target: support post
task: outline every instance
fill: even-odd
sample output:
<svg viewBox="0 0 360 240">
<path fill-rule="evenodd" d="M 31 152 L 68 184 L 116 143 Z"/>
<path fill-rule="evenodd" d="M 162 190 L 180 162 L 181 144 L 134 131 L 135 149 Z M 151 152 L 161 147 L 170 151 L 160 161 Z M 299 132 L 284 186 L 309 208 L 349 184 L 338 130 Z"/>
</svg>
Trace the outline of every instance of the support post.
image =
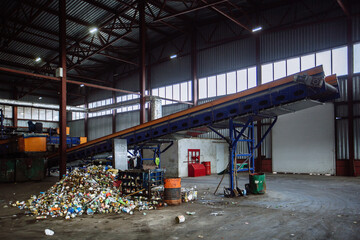
<svg viewBox="0 0 360 240">
<path fill-rule="evenodd" d="M 13 108 L 12 120 L 13 118 L 13 127 L 16 129 L 18 126 L 18 108 L 19 107 L 15 106 Z M 14 86 L 14 90 L 13 97 L 16 101 L 18 98 L 18 94 L 16 86 Z"/>
<path fill-rule="evenodd" d="M 152 90 L 151 84 L 152 86 L 151 81 L 151 63 L 150 65 L 151 61 L 151 54 L 148 54 L 148 58 L 147 73 L 147 83 L 148 95 L 152 95 L 151 88 Z M 155 119 L 152 119 L 151 112 L 151 106 L 152 105 L 148 104 L 147 114 L 148 118 L 147 116 L 147 121 L 151 121 Z"/>
<path fill-rule="evenodd" d="M 60 155 L 60 161 L 59 165 L 60 169 L 60 173 L 59 178 L 63 178 L 66 174 L 66 0 L 59 0 L 59 55 L 60 59 L 59 60 L 60 66 L 63 70 L 63 75 L 61 78 L 60 102 L 60 109 L 59 113 L 60 117 L 60 149 L 59 147 Z"/>
<path fill-rule="evenodd" d="M 262 171 L 262 158 L 261 154 L 262 150 L 261 143 L 257 149 L 257 166 L 256 170 L 257 172 Z M 258 120 L 257 123 L 257 140 L 258 142 L 261 138 L 261 137 L 262 129 L 261 131 L 262 125 L 261 120 Z"/>
<path fill-rule="evenodd" d="M 235 188 L 236 180 L 237 182 L 236 175 L 237 175 L 236 168 L 236 156 L 235 151 L 236 153 L 236 144 L 235 146 L 235 150 L 234 147 L 233 140 L 235 136 L 234 137 L 233 126 L 233 121 L 231 118 L 229 121 L 229 138 L 231 142 L 229 145 L 229 169 L 230 185 L 230 189 L 232 192 Z"/>
<path fill-rule="evenodd" d="M 355 176 L 357 175 L 355 165 L 354 141 L 354 121 L 353 104 L 354 106 L 353 99 L 353 50 L 352 27 L 352 19 L 350 14 L 347 19 L 347 32 L 348 54 L 348 73 L 347 82 L 348 104 L 348 127 L 349 149 L 349 160 L 350 176 Z M 351 8 L 347 8 L 350 10 L 351 12 Z"/>
<path fill-rule="evenodd" d="M 140 61 L 139 65 L 140 69 L 140 77 L 139 81 L 140 91 L 140 124 L 146 123 L 145 122 L 145 100 L 146 70 L 145 61 L 146 61 L 145 57 L 146 57 L 146 34 L 145 13 L 145 0 L 139 0 L 138 3 L 139 18 L 140 24 L 139 22 L 140 27 L 139 31 L 140 47 Z"/>
<path fill-rule="evenodd" d="M 191 63 L 192 81 L 192 99 L 195 107 L 196 106 L 198 105 L 198 86 L 197 67 L 197 50 L 196 43 L 197 45 L 196 36 L 196 30 L 195 27 L 191 34 Z"/>
<path fill-rule="evenodd" d="M 90 114 L 86 112 L 85 115 L 84 124 L 84 128 L 85 136 L 88 140 L 89 135 L 88 132 L 88 114 Z M 88 90 L 86 87 L 85 91 L 86 89 L 85 96 L 85 101 L 84 99 L 85 104 L 85 108 L 89 109 L 88 108 Z"/>
<path fill-rule="evenodd" d="M 115 133 L 116 131 L 116 109 L 112 109 L 112 133 Z M 112 93 L 112 99 L 113 103 L 116 103 L 116 95 L 114 91 Z M 115 87 L 114 85 L 113 87 Z"/>
</svg>

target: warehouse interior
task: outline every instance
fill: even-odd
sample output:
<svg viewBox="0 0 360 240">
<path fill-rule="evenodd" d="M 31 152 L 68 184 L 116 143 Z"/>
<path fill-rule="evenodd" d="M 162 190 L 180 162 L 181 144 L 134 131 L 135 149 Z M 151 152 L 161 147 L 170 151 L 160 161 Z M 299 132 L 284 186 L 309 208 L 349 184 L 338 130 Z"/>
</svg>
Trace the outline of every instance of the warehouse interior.
<svg viewBox="0 0 360 240">
<path fill-rule="evenodd" d="M 108 238 L 149 239 L 358 239 L 360 212 L 360 53 L 360 2 L 355 0 L 138 0 L 15 0 L 1 1 L 0 54 L 0 233 L 7 239 L 53 237 L 57 238 L 92 239 Z"/>
</svg>

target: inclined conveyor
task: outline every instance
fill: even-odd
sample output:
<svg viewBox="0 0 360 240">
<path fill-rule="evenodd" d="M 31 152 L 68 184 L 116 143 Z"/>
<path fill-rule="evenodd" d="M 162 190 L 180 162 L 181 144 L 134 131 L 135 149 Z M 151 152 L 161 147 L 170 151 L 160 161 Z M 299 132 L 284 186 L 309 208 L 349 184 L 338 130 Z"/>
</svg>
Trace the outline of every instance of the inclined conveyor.
<svg viewBox="0 0 360 240">
<path fill-rule="evenodd" d="M 236 189 L 236 171 L 244 171 L 236 168 L 236 157 L 246 157 L 249 164 L 248 171 L 254 172 L 254 150 L 258 147 L 269 132 L 271 128 L 276 122 L 277 116 L 307 108 L 333 100 L 339 97 L 339 90 L 336 75 L 332 75 L 325 78 L 322 65 L 314 68 L 268 83 L 237 93 L 223 97 L 207 103 L 182 111 L 133 127 L 99 138 L 77 146 L 67 149 L 67 160 L 82 159 L 99 153 L 112 151 L 113 139 L 118 138 L 126 139 L 129 147 L 140 145 L 153 140 L 165 138 L 169 139 L 178 133 L 183 133 L 192 129 L 202 127 L 207 127 L 225 139 L 229 143 L 230 151 L 230 159 L 229 163 L 230 175 L 230 186 L 231 190 Z M 255 144 L 253 133 L 254 126 L 253 121 L 257 121 L 264 118 L 269 118 L 273 119 L 272 123 L 259 141 Z M 240 141 L 244 141 L 248 143 L 249 152 L 242 156 L 235 155 L 236 144 Z M 225 128 L 229 129 L 229 136 L 225 137 L 220 134 L 218 129 Z M 57 154 L 48 157 L 54 159 L 59 158 Z M 245 131 L 249 131 L 246 136 Z"/>
</svg>

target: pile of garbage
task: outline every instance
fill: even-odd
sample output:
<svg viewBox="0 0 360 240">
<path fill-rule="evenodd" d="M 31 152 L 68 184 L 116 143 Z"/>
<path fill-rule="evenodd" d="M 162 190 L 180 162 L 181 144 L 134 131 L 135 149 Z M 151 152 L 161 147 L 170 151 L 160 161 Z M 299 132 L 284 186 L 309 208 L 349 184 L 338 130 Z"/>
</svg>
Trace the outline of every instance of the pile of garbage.
<svg viewBox="0 0 360 240">
<path fill-rule="evenodd" d="M 89 167 L 75 169 L 45 192 L 41 192 L 38 196 L 33 195 L 26 201 L 9 203 L 13 206 L 26 210 L 25 214 L 34 215 L 39 219 L 50 217 L 63 217 L 66 219 L 74 218 L 83 214 L 92 215 L 96 213 L 125 213 L 132 214 L 136 210 L 140 211 L 154 209 L 162 205 L 161 199 L 156 197 L 149 199 L 143 196 L 124 196 L 118 187 L 116 178 L 118 170 L 105 166 L 87 166 Z"/>
</svg>

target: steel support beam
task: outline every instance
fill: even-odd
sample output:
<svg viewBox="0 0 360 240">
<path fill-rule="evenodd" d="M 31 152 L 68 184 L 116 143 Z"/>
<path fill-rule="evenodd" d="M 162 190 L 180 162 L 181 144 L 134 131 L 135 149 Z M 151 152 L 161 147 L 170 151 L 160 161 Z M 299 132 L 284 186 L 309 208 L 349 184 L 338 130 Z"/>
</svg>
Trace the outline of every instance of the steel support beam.
<svg viewBox="0 0 360 240">
<path fill-rule="evenodd" d="M 348 9 L 344 4 L 342 0 L 337 0 L 337 2 L 345 14 L 346 14 L 349 18 L 351 14 L 350 13 Z"/>
<path fill-rule="evenodd" d="M 194 29 L 191 34 L 191 63 L 192 81 L 192 98 L 194 106 L 198 105 L 198 86 L 197 67 L 197 49 L 196 44 L 197 46 L 196 37 L 196 29 Z"/>
<path fill-rule="evenodd" d="M 95 88 L 112 91 L 126 93 L 131 94 L 135 94 L 139 95 L 139 93 L 125 90 L 118 89 L 110 87 L 103 86 L 89 83 L 72 80 L 66 80 L 66 83 L 76 84 L 79 85 L 83 85 L 89 87 Z M 37 74 L 23 71 L 11 69 L 0 67 L 0 71 L 28 76 L 51 80 L 58 81 L 62 81 L 60 78 L 48 76 L 46 75 Z"/>
<path fill-rule="evenodd" d="M 85 137 L 87 138 L 89 137 L 88 124 L 88 113 L 85 113 L 84 126 Z M 86 91 L 84 102 L 85 104 L 85 108 L 88 109 L 88 91 L 89 93 L 88 89 L 84 90 Z"/>
<path fill-rule="evenodd" d="M 151 54 L 148 54 L 148 58 L 147 73 L 147 77 L 146 82 L 147 80 L 147 85 L 148 95 L 152 96 L 151 88 L 152 90 L 151 75 L 151 64 L 150 66 L 151 60 Z M 151 111 L 151 104 L 148 104 L 148 109 L 147 113 L 148 115 L 147 120 L 150 121 L 154 120 L 153 118 L 152 120 Z"/>
<path fill-rule="evenodd" d="M 353 54 L 352 23 L 352 19 L 349 14 L 347 21 L 347 32 L 348 54 L 348 73 L 347 82 L 348 104 L 348 125 L 349 155 L 349 159 L 350 175 L 352 176 L 357 176 L 355 164 L 354 139 L 354 116 L 353 105 L 354 107 L 353 98 Z"/>
<path fill-rule="evenodd" d="M 112 133 L 115 133 L 116 131 L 116 109 L 112 109 Z M 116 92 L 114 91 L 112 91 L 112 99 L 113 103 L 116 103 Z M 115 83 L 113 83 L 113 87 L 115 88 Z"/>
<path fill-rule="evenodd" d="M 139 65 L 135 63 L 127 60 L 122 59 L 117 57 L 102 53 L 100 53 L 100 52 L 96 54 L 101 55 L 114 60 L 125 63 L 137 66 Z"/>
<path fill-rule="evenodd" d="M 217 12 L 221 15 L 222 15 L 236 24 L 241 27 L 245 29 L 250 32 L 251 32 L 251 30 L 243 24 L 241 23 L 233 17 L 221 10 L 218 7 L 214 6 L 210 6 L 210 8 Z M 208 4 L 209 3 L 205 0 L 200 0 L 204 3 Z"/>
<path fill-rule="evenodd" d="M 262 159 L 261 154 L 262 150 L 261 143 L 257 149 L 257 160 L 258 160 L 255 171 L 260 172 L 258 171 L 262 171 Z M 261 140 L 262 128 L 261 130 L 262 126 L 261 120 L 258 120 L 256 125 L 257 133 L 257 140 L 258 142 L 260 138 Z"/>
<path fill-rule="evenodd" d="M 154 19 L 153 23 L 154 22 L 156 22 L 164 20 L 175 17 L 186 14 L 191 12 L 196 11 L 213 6 L 221 3 L 228 2 L 228 0 L 221 0 L 216 2 L 207 4 L 193 8 L 185 10 L 181 12 L 176 13 L 162 17 Z"/>
<path fill-rule="evenodd" d="M 66 70 L 67 72 L 66 65 L 66 0 L 59 0 L 59 60 L 60 66 L 63 70 L 63 75 L 61 78 L 60 102 L 60 109 L 59 113 L 60 117 L 60 146 L 59 148 L 60 160 L 59 164 L 60 172 L 59 178 L 62 179 L 66 174 L 66 133 Z"/>
<path fill-rule="evenodd" d="M 146 32 L 145 11 L 145 0 L 139 0 L 138 2 L 138 6 L 140 22 L 139 36 L 140 42 L 140 64 L 139 62 L 140 71 L 139 75 L 140 75 L 139 81 L 140 91 L 140 124 L 146 123 L 145 122 L 145 101 L 146 69 Z"/>
</svg>

